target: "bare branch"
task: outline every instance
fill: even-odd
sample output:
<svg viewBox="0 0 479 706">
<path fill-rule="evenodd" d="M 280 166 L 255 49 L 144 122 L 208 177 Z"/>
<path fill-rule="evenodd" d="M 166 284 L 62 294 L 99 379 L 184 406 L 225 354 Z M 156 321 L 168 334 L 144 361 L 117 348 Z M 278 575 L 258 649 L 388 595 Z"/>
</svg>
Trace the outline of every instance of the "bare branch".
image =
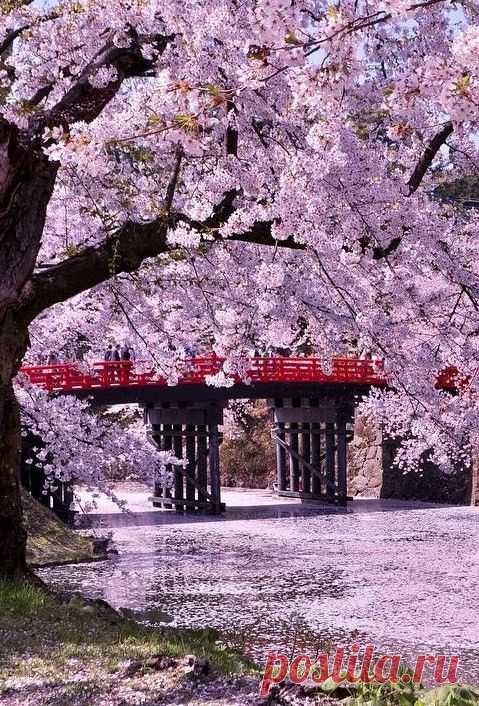
<svg viewBox="0 0 479 706">
<path fill-rule="evenodd" d="M 165 202 L 166 213 L 170 214 L 177 185 L 183 156 L 183 151 L 181 147 L 182 146 L 178 146 L 176 152 L 176 159 L 173 174 L 170 181 L 168 185 Z"/>
</svg>

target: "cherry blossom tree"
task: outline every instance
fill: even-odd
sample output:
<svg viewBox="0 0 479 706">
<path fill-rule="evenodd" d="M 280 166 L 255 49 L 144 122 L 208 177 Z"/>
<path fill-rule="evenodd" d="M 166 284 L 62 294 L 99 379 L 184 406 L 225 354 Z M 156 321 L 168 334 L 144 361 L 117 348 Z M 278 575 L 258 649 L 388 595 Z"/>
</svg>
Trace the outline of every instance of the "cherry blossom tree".
<svg viewBox="0 0 479 706">
<path fill-rule="evenodd" d="M 474 439 L 478 316 L 478 217 L 436 196 L 438 184 L 478 173 L 477 109 L 479 98 L 479 15 L 475 2 L 442 0 L 244 0 L 197 0 L 60 0 L 53 2 L 4 0 L 0 9 L 0 535 L 0 572 L 10 574 L 25 570 L 25 543 L 18 486 L 19 412 L 13 381 L 27 353 L 32 360 L 47 347 L 57 350 L 86 343 L 93 354 L 103 348 L 108 337 L 133 340 L 138 355 L 174 377 L 176 362 L 191 342 L 227 356 L 227 371 L 242 370 L 242 357 L 253 348 L 268 350 L 308 346 L 326 358 L 352 344 L 386 360 L 394 390 L 375 394 L 368 404 L 374 413 L 394 421 L 392 431 L 411 432 L 410 453 L 422 451 L 432 435 L 442 461 Z M 466 381 L 454 398 L 435 388 L 436 373 L 448 365 L 456 366 Z M 70 412 L 56 403 L 58 425 Z"/>
</svg>

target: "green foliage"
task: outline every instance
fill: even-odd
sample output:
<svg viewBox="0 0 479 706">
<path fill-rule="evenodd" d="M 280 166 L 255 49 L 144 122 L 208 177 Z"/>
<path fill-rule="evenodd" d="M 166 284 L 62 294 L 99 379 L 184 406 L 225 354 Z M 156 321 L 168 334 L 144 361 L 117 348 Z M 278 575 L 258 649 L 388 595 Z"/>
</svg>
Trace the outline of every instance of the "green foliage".
<svg viewBox="0 0 479 706">
<path fill-rule="evenodd" d="M 384 682 L 386 683 L 371 682 L 370 684 L 359 682 L 357 686 L 355 695 L 347 700 L 347 706 L 361 706 L 365 705 L 372 706 L 415 706 L 421 686 L 415 684 L 412 680 L 414 674 L 412 670 L 401 668 L 397 671 L 399 679 L 397 683 Z M 408 683 L 401 681 L 404 674 L 408 675 L 410 679 Z"/>
<path fill-rule="evenodd" d="M 330 696 L 340 699 L 343 706 L 479 706 L 479 689 L 473 687 L 450 684 L 431 689 L 425 689 L 419 684 L 415 684 L 411 681 L 406 684 L 401 680 L 401 676 L 406 673 L 412 678 L 414 672 L 409 669 L 399 670 L 399 681 L 395 683 L 379 683 L 374 681 L 369 684 L 361 682 L 354 684 L 350 683 L 345 680 L 338 682 L 330 678 L 323 682 L 321 689 Z"/>
<path fill-rule="evenodd" d="M 401 681 L 401 677 L 405 672 L 412 678 L 413 672 L 407 669 L 399 669 L 399 681 L 395 683 L 381 683 L 374 681 L 368 684 L 363 682 L 351 683 L 345 679 L 338 682 L 330 677 L 322 683 L 321 688 L 328 695 L 343 699 L 342 703 L 346 706 L 416 706 L 420 685 L 414 685 L 411 680 L 407 685 Z"/>
<path fill-rule="evenodd" d="M 452 685 L 448 684 L 428 691 L 417 700 L 414 706 L 477 706 L 479 703 L 479 689 L 471 687 L 454 684 Z"/>
<path fill-rule="evenodd" d="M 275 449 L 271 439 L 271 433 L 267 407 L 265 402 L 261 401 L 253 403 L 245 404 L 240 403 L 235 409 L 233 405 L 233 412 L 235 420 L 236 432 L 232 438 L 225 438 L 221 448 L 221 462 L 223 482 L 226 486 L 256 488 L 265 488 L 273 481 L 275 472 Z"/>
<path fill-rule="evenodd" d="M 26 491 L 21 494 L 25 521 L 28 535 L 27 542 L 27 561 L 32 566 L 42 566 L 60 563 L 75 563 L 95 558 L 91 542 L 66 526 L 48 509 L 35 500 Z"/>
<path fill-rule="evenodd" d="M 8 612 L 17 615 L 24 615 L 31 612 L 36 612 L 45 606 L 46 594 L 40 591 L 29 583 L 15 583 L 0 581 L 0 611 L 4 614 Z"/>
</svg>

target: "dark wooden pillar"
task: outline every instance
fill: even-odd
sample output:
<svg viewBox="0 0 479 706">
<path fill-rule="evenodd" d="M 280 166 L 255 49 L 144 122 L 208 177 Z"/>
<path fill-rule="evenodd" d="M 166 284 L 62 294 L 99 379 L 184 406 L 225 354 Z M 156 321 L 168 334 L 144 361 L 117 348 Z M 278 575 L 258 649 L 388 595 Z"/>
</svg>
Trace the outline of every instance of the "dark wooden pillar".
<svg viewBox="0 0 479 706">
<path fill-rule="evenodd" d="M 199 491 L 198 499 L 202 501 L 208 486 L 208 454 L 207 433 L 207 429 L 206 425 L 199 425 L 197 429 L 197 480 Z"/>
<path fill-rule="evenodd" d="M 280 443 L 276 443 L 276 453 L 277 489 L 279 491 L 286 491 L 289 485 L 289 480 L 286 465 L 287 467 L 286 450 Z M 277 422 L 274 418 L 274 412 L 273 414 L 273 432 L 284 444 L 286 439 L 285 432 L 285 424 L 282 422 Z M 279 399 L 273 401 L 269 401 L 272 409 L 282 407 L 283 401 Z"/>
<path fill-rule="evenodd" d="M 186 441 L 186 456 L 187 460 L 186 473 L 186 499 L 188 502 L 186 506 L 186 511 L 191 512 L 195 511 L 195 490 L 196 460 L 195 425 L 189 424 L 185 427 Z"/>
<path fill-rule="evenodd" d="M 277 478 L 277 484 L 278 490 L 286 490 L 289 484 L 287 479 L 286 462 L 286 452 L 283 446 L 277 443 L 276 448 Z M 276 432 L 281 440 L 285 442 L 285 425 L 282 423 L 277 423 Z"/>
<path fill-rule="evenodd" d="M 186 467 L 177 464 L 172 468 L 174 480 L 173 487 L 173 498 L 168 487 L 168 499 L 169 507 L 174 505 L 178 512 L 198 510 L 211 513 L 219 513 L 225 509 L 221 501 L 221 491 L 219 453 L 220 437 L 217 426 L 223 422 L 223 404 L 215 402 L 179 403 L 160 403 L 146 408 L 145 419 L 150 428 L 149 434 L 157 447 L 164 450 L 173 450 L 175 457 L 186 459 Z M 155 506 L 164 507 L 164 489 L 155 486 L 155 496 L 152 500 Z"/>
<path fill-rule="evenodd" d="M 286 456 L 289 462 L 289 471 L 290 483 L 289 488 L 284 488 L 278 481 L 278 494 L 306 499 L 323 500 L 337 504 L 345 504 L 347 499 L 347 452 L 347 426 L 351 421 L 353 410 L 353 402 L 330 393 L 328 397 L 305 399 L 283 400 L 280 405 L 278 399 L 272 402 L 272 413 L 274 425 L 272 434 L 277 446 L 278 478 L 282 477 L 281 469 L 282 459 Z"/>
<path fill-rule="evenodd" d="M 320 481 L 324 475 L 323 471 L 324 465 L 321 459 L 321 425 L 318 421 L 311 424 L 311 464 L 318 472 L 318 474 L 312 474 L 311 484 L 312 488 L 312 494 L 318 496 L 325 495 L 325 483 Z"/>
<path fill-rule="evenodd" d="M 324 465 L 321 460 L 321 427 L 319 409 L 319 402 L 318 398 L 314 398 L 309 401 L 312 409 L 317 410 L 317 421 L 313 421 L 310 426 L 311 465 L 319 472 L 316 474 L 312 474 L 311 481 L 311 489 L 312 495 L 317 496 L 325 495 L 325 486 L 323 469 Z M 310 416 L 313 418 L 313 411 Z"/>
<path fill-rule="evenodd" d="M 180 460 L 183 456 L 183 439 L 182 424 L 175 424 L 173 427 L 173 454 Z M 184 477 L 178 466 L 174 466 L 174 482 L 173 495 L 176 500 L 181 501 L 184 497 Z M 175 505 L 176 512 L 181 513 L 184 511 L 184 506 L 178 501 Z"/>
<path fill-rule="evenodd" d="M 58 480 L 52 482 L 52 487 L 49 491 L 50 501 L 50 507 L 53 511 L 63 522 L 68 523 L 68 511 L 65 503 L 64 492 L 65 482 Z"/>
<path fill-rule="evenodd" d="M 75 519 L 75 512 L 72 508 L 72 504 L 74 500 L 74 496 L 73 485 L 71 481 L 63 481 L 63 500 L 66 510 L 66 521 L 68 525 L 73 526 Z"/>
<path fill-rule="evenodd" d="M 154 488 L 154 498 L 162 498 L 156 502 L 153 501 L 154 506 L 159 507 L 171 508 L 172 507 L 171 503 L 165 502 L 166 499 L 171 497 L 171 491 L 167 486 L 166 479 L 162 478 L 155 481 Z M 172 424 L 164 424 L 161 430 L 160 437 L 160 449 L 167 451 L 171 451 L 173 447 Z M 167 467 L 165 470 L 165 474 L 171 473 L 171 467 Z"/>
<path fill-rule="evenodd" d="M 301 433 L 300 438 L 300 454 L 303 459 L 309 463 L 311 463 L 311 448 L 310 427 L 309 423 L 306 422 L 300 425 L 300 429 Z M 311 482 L 311 470 L 305 465 L 301 465 L 301 479 L 302 491 L 305 493 L 312 493 Z"/>
<path fill-rule="evenodd" d="M 289 457 L 290 473 L 290 490 L 294 492 L 299 492 L 300 488 L 300 465 L 297 456 L 299 452 L 299 444 L 298 423 L 294 421 L 291 421 L 288 428 L 289 436 L 289 445 L 293 452 Z M 298 408 L 302 405 L 300 400 L 296 399 L 292 401 L 293 408 Z"/>
<path fill-rule="evenodd" d="M 219 450 L 219 437 L 217 425 L 211 425 L 210 428 L 209 442 L 210 468 L 210 478 L 212 502 L 212 512 L 215 514 L 220 514 L 222 506 L 221 499 L 220 465 Z"/>
<path fill-rule="evenodd" d="M 332 422 L 326 422 L 325 441 L 325 455 L 326 477 L 326 492 L 329 499 L 334 501 L 336 493 L 336 473 L 335 462 L 336 458 L 335 437 L 335 424 Z"/>
<path fill-rule="evenodd" d="M 337 498 L 338 504 L 346 505 L 347 499 L 347 440 L 346 419 L 339 414 L 337 424 Z"/>
<path fill-rule="evenodd" d="M 289 484 L 292 491 L 297 492 L 299 491 L 299 464 L 297 459 L 294 455 L 290 455 L 289 460 L 289 474 L 290 480 Z M 289 445 L 292 450 L 297 453 L 298 451 L 298 432 L 297 434 L 298 427 L 297 423 L 293 422 L 288 426 Z"/>
</svg>

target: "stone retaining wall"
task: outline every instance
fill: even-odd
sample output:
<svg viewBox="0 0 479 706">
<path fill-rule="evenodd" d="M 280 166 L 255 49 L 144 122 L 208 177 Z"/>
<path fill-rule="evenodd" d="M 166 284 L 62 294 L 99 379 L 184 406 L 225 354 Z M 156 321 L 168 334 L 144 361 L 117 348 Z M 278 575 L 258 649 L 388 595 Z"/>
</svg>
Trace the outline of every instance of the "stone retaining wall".
<svg viewBox="0 0 479 706">
<path fill-rule="evenodd" d="M 354 425 L 354 436 L 348 447 L 348 495 L 362 497 L 369 497 L 380 498 L 383 480 L 383 468 L 382 431 L 379 425 L 375 425 L 357 416 Z"/>
<path fill-rule="evenodd" d="M 461 468 L 450 474 L 444 474 L 434 464 L 426 463 L 421 471 L 402 472 L 393 465 L 394 455 L 398 443 L 383 438 L 382 430 L 379 425 L 358 416 L 354 425 L 354 437 L 348 447 L 348 495 L 359 497 L 413 499 L 433 502 L 463 505 L 471 504 L 479 506 L 479 455 L 474 461 L 472 470 Z"/>
</svg>

